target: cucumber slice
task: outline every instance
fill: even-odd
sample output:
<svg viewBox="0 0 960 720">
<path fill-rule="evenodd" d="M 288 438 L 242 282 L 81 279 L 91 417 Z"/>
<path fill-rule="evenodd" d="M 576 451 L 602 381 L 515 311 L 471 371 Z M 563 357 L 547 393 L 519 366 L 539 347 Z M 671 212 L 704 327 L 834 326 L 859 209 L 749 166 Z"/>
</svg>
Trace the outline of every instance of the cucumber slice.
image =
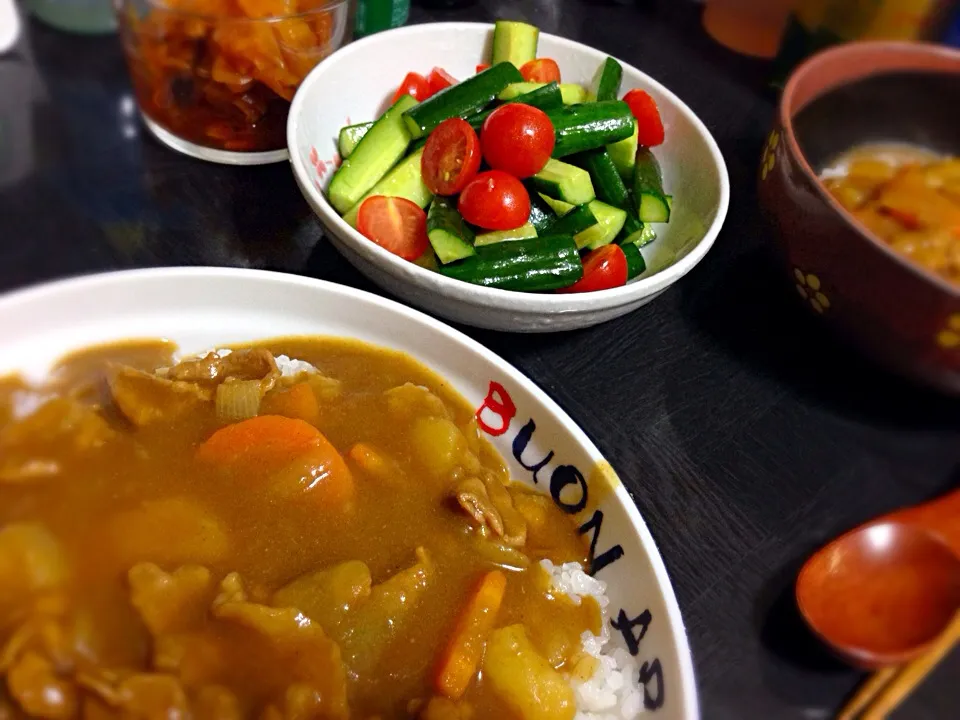
<svg viewBox="0 0 960 720">
<path fill-rule="evenodd" d="M 574 205 L 538 192 L 537 195 L 545 201 L 553 210 L 558 216 L 563 217 L 577 206 Z"/>
<path fill-rule="evenodd" d="M 607 145 L 607 150 L 618 171 L 625 183 L 632 183 L 636 156 L 638 147 L 638 126 L 635 125 L 633 134 L 629 137 L 623 140 L 613 143 Z"/>
<path fill-rule="evenodd" d="M 596 219 L 597 223 L 573 237 L 579 249 L 596 249 L 612 242 L 620 232 L 627 218 L 627 212 L 597 200 L 589 202 L 589 207 Z"/>
<path fill-rule="evenodd" d="M 670 205 L 665 196 L 656 193 L 646 192 L 638 196 L 638 209 L 640 219 L 645 223 L 665 223 L 669 222 L 670 216 Z"/>
<path fill-rule="evenodd" d="M 431 203 L 427 218 L 427 232 L 430 243 L 440 262 L 445 264 L 476 254 L 473 245 L 474 234 L 457 210 L 455 201 L 449 198 L 441 197 L 435 197 Z"/>
<path fill-rule="evenodd" d="M 374 123 L 369 122 L 360 124 L 346 126 L 340 129 L 338 140 L 338 151 L 343 161 L 350 156 L 362 137 L 367 133 Z"/>
<path fill-rule="evenodd" d="M 634 192 L 637 197 L 648 192 L 663 195 L 662 171 L 656 158 L 649 148 L 641 147 L 637 151 L 633 178 Z"/>
<path fill-rule="evenodd" d="M 508 85 L 498 94 L 497 99 L 503 101 L 514 100 L 520 96 L 537 90 L 545 87 L 548 83 L 529 82 L 524 81 L 520 82 L 515 82 Z"/>
<path fill-rule="evenodd" d="M 510 62 L 517 68 L 536 58 L 539 38 L 539 29 L 535 26 L 520 22 L 513 21 L 497 20 L 494 27 L 493 43 L 491 65 L 503 62 Z"/>
<path fill-rule="evenodd" d="M 642 229 L 631 234 L 622 239 L 618 238 L 618 243 L 624 246 L 633 244 L 641 248 L 656 240 L 657 236 L 653 226 L 649 224 L 644 224 Z"/>
<path fill-rule="evenodd" d="M 642 254 L 638 246 L 633 243 L 627 243 L 621 246 L 627 261 L 627 277 L 629 281 L 646 271 L 646 264 Z"/>
<path fill-rule="evenodd" d="M 582 86 L 578 84 L 568 83 L 561 83 L 559 87 L 564 105 L 570 105 L 583 103 L 587 101 L 587 90 Z"/>
<path fill-rule="evenodd" d="M 376 195 L 403 197 L 415 203 L 421 208 L 425 208 L 433 198 L 432 194 L 423 182 L 421 170 L 421 159 L 423 152 L 422 148 L 405 158 L 399 163 L 342 217 L 351 227 L 356 227 L 357 214 L 360 204 L 368 197 Z"/>
<path fill-rule="evenodd" d="M 623 70 L 619 62 L 609 56 L 601 65 L 598 69 L 592 84 L 592 95 L 595 100 L 601 101 L 618 99 L 619 91 L 622 79 Z"/>
<path fill-rule="evenodd" d="M 516 291 L 546 291 L 567 287 L 582 278 L 583 270 L 576 244 L 570 235 L 550 235 L 542 237 L 490 245 L 478 249 L 476 255 L 459 262 L 441 267 L 440 272 L 446 276 L 475 284 Z"/>
<path fill-rule="evenodd" d="M 603 146 L 629 137 L 634 131 L 636 123 L 628 105 L 621 101 L 604 101 L 563 107 L 547 111 L 548 116 L 554 126 L 556 137 L 553 157 L 558 158 L 579 152 Z"/>
<path fill-rule="evenodd" d="M 432 248 L 428 248 L 419 258 L 413 261 L 413 263 L 431 271 L 436 272 L 439 270 L 439 264 L 435 253 Z"/>
<path fill-rule="evenodd" d="M 558 218 L 556 213 L 552 208 L 536 191 L 530 183 L 525 183 L 530 198 L 531 208 L 528 222 L 533 225 L 539 235 L 546 232 L 548 228 L 556 222 Z"/>
<path fill-rule="evenodd" d="M 637 151 L 633 180 L 634 194 L 637 200 L 640 218 L 645 222 L 668 222 L 670 217 L 671 203 L 666 199 L 662 183 L 662 171 L 656 158 L 649 148 L 642 147 Z"/>
<path fill-rule="evenodd" d="M 481 247 L 508 241 L 515 241 L 533 238 L 537 237 L 538 234 L 535 226 L 529 222 L 517 228 L 508 230 L 479 233 L 475 236 L 475 247 Z"/>
<path fill-rule="evenodd" d="M 576 235 L 597 224 L 597 220 L 593 213 L 590 209 L 588 204 L 577 206 L 556 221 L 551 227 L 549 232 L 552 234 L 565 234 Z"/>
<path fill-rule="evenodd" d="M 549 196 L 575 205 L 579 205 L 591 201 L 596 197 L 589 173 L 582 169 L 555 159 L 550 159 L 541 171 L 532 177 L 530 181 L 537 191 Z"/>
<path fill-rule="evenodd" d="M 506 100 L 504 104 L 514 102 L 522 103 L 545 110 L 559 107 L 563 104 L 559 86 L 555 81 L 547 84 L 531 83 L 521 83 L 508 86 L 505 92 L 515 85 L 525 85 L 536 86 L 531 90 Z M 480 130 L 484 121 L 497 108 L 491 108 L 465 118 L 475 130 Z"/>
<path fill-rule="evenodd" d="M 411 141 L 411 135 L 404 121 L 403 113 L 418 103 L 412 96 L 404 95 L 378 119 L 353 150 L 350 157 L 344 160 L 332 178 L 328 192 L 329 201 L 341 215 L 359 202 L 361 198 L 384 177 L 403 155 Z"/>
<path fill-rule="evenodd" d="M 625 235 L 629 235 L 643 228 L 637 213 L 633 201 L 610 156 L 604 147 L 580 153 L 572 157 L 572 161 L 588 171 L 597 196 L 601 201 L 625 211 L 627 215 L 622 231 Z"/>
<path fill-rule="evenodd" d="M 519 71 L 510 62 L 501 62 L 482 72 L 447 88 L 409 109 L 403 115 L 407 128 L 414 139 L 425 136 L 443 121 L 452 117 L 466 117 L 483 110 L 508 84 L 522 81 Z"/>
</svg>

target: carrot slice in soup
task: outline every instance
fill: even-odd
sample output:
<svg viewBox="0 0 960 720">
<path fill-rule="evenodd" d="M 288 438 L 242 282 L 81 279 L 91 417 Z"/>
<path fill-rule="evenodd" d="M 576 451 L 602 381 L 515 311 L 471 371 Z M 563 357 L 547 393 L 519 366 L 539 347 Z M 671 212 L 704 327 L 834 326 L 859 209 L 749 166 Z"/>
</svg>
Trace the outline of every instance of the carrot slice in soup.
<svg viewBox="0 0 960 720">
<path fill-rule="evenodd" d="M 436 692 L 452 699 L 458 699 L 464 694 L 476 673 L 483 655 L 485 643 L 495 624 L 497 615 L 506 589 L 506 576 L 501 571 L 495 570 L 486 573 L 472 591 L 467 602 L 461 610 L 449 641 L 440 654 L 436 668 L 434 686 Z"/>
<path fill-rule="evenodd" d="M 254 474 L 270 473 L 271 480 L 270 489 L 280 495 L 292 497 L 302 492 L 323 506 L 342 506 L 353 498 L 354 486 L 352 475 L 340 454 L 319 430 L 303 420 L 275 415 L 262 415 L 229 425 L 217 431 L 198 448 L 197 457 L 202 461 L 228 468 L 241 468 Z"/>
</svg>

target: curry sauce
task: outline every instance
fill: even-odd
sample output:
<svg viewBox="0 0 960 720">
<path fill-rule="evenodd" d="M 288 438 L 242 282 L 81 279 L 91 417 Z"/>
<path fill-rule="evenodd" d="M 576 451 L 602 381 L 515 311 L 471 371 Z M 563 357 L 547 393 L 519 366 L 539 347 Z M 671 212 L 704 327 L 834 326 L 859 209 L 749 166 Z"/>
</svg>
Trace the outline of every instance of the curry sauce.
<svg viewBox="0 0 960 720">
<path fill-rule="evenodd" d="M 578 604 L 553 590 L 538 561 L 586 563 L 587 549 L 574 523 L 546 497 L 511 481 L 500 456 L 480 435 L 472 409 L 447 383 L 408 356 L 350 340 L 290 339 L 175 362 L 172 344 L 141 342 L 95 348 L 64 359 L 41 389 L 14 378 L 0 380 L 0 676 L 0 717 L 88 718 L 371 718 L 572 718 L 575 711 L 567 677 L 582 660 L 580 635 L 599 631 L 600 609 L 589 597 Z M 505 577 L 501 600 L 473 619 L 470 608 L 482 607 L 484 580 Z M 506 677 L 481 671 L 498 651 L 523 665 Z M 441 666 L 453 664 L 467 682 L 460 690 L 439 679 Z M 543 707 L 532 710 L 523 699 L 532 693 Z"/>
</svg>

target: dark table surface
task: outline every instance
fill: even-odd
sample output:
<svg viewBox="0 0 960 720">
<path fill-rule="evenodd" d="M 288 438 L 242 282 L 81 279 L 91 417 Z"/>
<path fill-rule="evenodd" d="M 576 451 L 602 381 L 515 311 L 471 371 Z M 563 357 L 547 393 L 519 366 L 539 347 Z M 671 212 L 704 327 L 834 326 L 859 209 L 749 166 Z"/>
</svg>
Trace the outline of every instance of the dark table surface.
<svg viewBox="0 0 960 720">
<path fill-rule="evenodd" d="M 791 599 L 795 571 L 810 552 L 843 530 L 882 512 L 940 494 L 960 480 L 960 406 L 890 377 L 829 337 L 803 312 L 772 267 L 768 232 L 757 210 L 754 171 L 774 106 L 764 87 L 769 65 L 738 57 L 712 44 L 700 31 L 697 4 L 683 0 L 652 0 L 633 6 L 562 0 L 484 0 L 462 11 L 414 9 L 410 21 L 515 17 L 604 50 L 644 70 L 676 92 L 705 121 L 725 155 L 732 187 L 730 213 L 714 248 L 694 271 L 650 305 L 598 328 L 558 335 L 526 336 L 466 330 L 530 376 L 557 400 L 599 445 L 634 494 L 670 571 L 691 641 L 706 719 L 827 718 L 861 677 L 832 659 L 802 626 Z M 72 274 L 145 266 L 207 264 L 276 269 L 319 277 L 378 292 L 325 242 L 286 165 L 244 169 L 216 166 L 184 158 L 158 145 L 139 124 L 117 39 L 63 35 L 33 22 L 18 53 L 0 59 L 0 291 Z M 960 700 L 960 657 L 955 652 L 896 714 L 897 718 L 956 718 Z"/>
</svg>

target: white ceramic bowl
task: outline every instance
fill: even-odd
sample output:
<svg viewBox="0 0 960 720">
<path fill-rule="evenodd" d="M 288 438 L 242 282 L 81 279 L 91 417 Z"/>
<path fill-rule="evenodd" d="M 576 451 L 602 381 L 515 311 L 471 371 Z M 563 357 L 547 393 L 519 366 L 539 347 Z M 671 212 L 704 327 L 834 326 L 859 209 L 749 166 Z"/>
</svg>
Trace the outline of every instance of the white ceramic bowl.
<svg viewBox="0 0 960 720">
<path fill-rule="evenodd" d="M 663 169 L 665 187 L 675 196 L 671 223 L 657 226 L 659 240 L 642 250 L 649 270 L 624 287 L 586 294 L 532 294 L 480 287 L 447 278 L 403 260 L 369 241 L 343 221 L 323 194 L 337 162 L 337 139 L 340 127 L 376 118 L 408 69 L 428 73 L 433 66 L 441 66 L 460 79 L 473 75 L 477 64 L 489 58 L 492 24 L 442 23 L 407 27 L 371 36 L 341 49 L 320 63 L 304 80 L 293 101 L 288 118 L 288 148 L 293 171 L 305 197 L 318 216 L 330 240 L 351 264 L 380 286 L 412 304 L 452 320 L 490 329 L 535 332 L 565 330 L 590 326 L 623 315 L 650 301 L 692 269 L 711 247 L 726 216 L 729 199 L 729 181 L 722 155 L 702 122 L 675 95 L 650 77 L 624 62 L 622 92 L 641 87 L 655 98 L 665 125 L 666 142 L 655 151 Z M 540 34 L 539 55 L 557 60 L 565 82 L 588 84 L 607 55 L 584 45 L 549 34 Z"/>
<path fill-rule="evenodd" d="M 481 407 L 492 383 L 498 383 L 516 405 L 516 415 L 502 434 L 488 437 L 507 460 L 512 477 L 533 483 L 531 475 L 513 455 L 512 442 L 529 420 L 537 425 L 522 456 L 529 466 L 553 450 L 555 458 L 539 471 L 540 490 L 547 491 L 577 467 L 586 481 L 569 484 L 559 498 L 570 505 L 601 490 L 591 469 L 603 462 L 617 489 L 601 499 L 602 524 L 595 555 L 608 559 L 621 555 L 598 571 L 597 577 L 607 582 L 613 619 L 622 611 L 631 619 L 650 613 L 649 626 L 636 656 L 653 675 L 646 687 L 652 701 L 663 701 L 649 716 L 661 720 L 685 720 L 698 717 L 698 705 L 690 653 L 676 599 L 654 541 L 631 498 L 593 444 L 561 408 L 518 371 L 471 339 L 426 315 L 374 295 L 326 282 L 285 274 L 236 269 L 178 268 L 95 275 L 37 287 L 0 298 L 0 325 L 5 331 L 0 356 L 0 376 L 15 370 L 40 381 L 52 363 L 65 353 L 93 344 L 132 338 L 169 338 L 188 354 L 239 342 L 298 335 L 323 335 L 353 338 L 409 353 L 444 377 L 474 406 Z M 597 518 L 589 511 L 580 513 L 579 522 Z M 619 647 L 627 646 L 617 631 L 611 630 Z M 497 418 L 486 416 L 495 427 Z"/>
</svg>

